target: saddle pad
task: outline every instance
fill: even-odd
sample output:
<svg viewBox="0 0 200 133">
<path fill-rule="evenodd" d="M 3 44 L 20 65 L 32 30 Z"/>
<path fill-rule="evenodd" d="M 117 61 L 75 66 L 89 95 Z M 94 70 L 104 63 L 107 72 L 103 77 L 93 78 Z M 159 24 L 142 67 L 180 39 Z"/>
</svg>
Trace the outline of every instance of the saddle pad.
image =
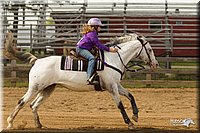
<svg viewBox="0 0 200 133">
<path fill-rule="evenodd" d="M 75 59 L 70 56 L 62 56 L 61 59 L 61 70 L 65 70 L 76 71 L 87 71 L 88 63 L 87 61 L 79 60 L 80 59 Z M 104 66 L 102 62 L 99 60 L 98 59 L 95 65 L 95 67 L 96 65 L 95 70 L 101 71 L 102 70 L 104 70 Z"/>
</svg>

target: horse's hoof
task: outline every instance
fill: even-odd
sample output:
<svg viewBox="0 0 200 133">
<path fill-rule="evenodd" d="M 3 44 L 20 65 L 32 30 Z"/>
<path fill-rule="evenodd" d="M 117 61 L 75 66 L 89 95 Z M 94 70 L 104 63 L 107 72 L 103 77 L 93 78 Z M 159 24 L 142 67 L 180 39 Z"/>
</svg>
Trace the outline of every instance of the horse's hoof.
<svg viewBox="0 0 200 133">
<path fill-rule="evenodd" d="M 13 129 L 13 126 L 9 124 L 7 127 L 7 129 Z"/>
<path fill-rule="evenodd" d="M 128 125 L 128 129 L 134 129 L 134 125 L 131 121 Z"/>
<path fill-rule="evenodd" d="M 7 129 L 13 129 L 13 125 L 12 118 L 10 117 L 7 118 L 7 122 L 8 124 Z"/>
<path fill-rule="evenodd" d="M 41 125 L 37 125 L 36 128 L 40 129 L 44 126 Z"/>
<path fill-rule="evenodd" d="M 47 129 L 47 127 L 46 126 L 42 126 L 42 129 Z"/>
<path fill-rule="evenodd" d="M 37 127 L 36 125 L 36 128 L 41 129 L 47 129 L 47 127 L 42 125 L 38 125 Z"/>
<path fill-rule="evenodd" d="M 10 117 L 7 118 L 7 122 L 9 125 L 13 125 L 11 124 L 12 122 L 12 118 Z"/>
<path fill-rule="evenodd" d="M 137 115 L 133 115 L 132 118 L 135 122 L 138 122 L 138 116 Z"/>
</svg>

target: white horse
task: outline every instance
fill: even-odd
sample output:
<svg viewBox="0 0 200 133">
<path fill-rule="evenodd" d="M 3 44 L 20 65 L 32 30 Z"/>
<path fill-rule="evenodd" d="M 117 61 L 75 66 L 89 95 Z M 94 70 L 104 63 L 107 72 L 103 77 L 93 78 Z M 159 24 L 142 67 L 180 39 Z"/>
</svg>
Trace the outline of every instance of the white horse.
<svg viewBox="0 0 200 133">
<path fill-rule="evenodd" d="M 14 49 L 12 45 L 13 36 L 10 32 L 7 36 L 8 38 L 5 44 L 5 48 L 10 55 L 11 56 L 22 61 L 34 64 L 31 69 L 29 73 L 29 83 L 28 90 L 25 94 L 19 101 L 17 105 L 13 111 L 7 119 L 8 124 L 7 128 L 13 128 L 13 122 L 20 109 L 22 109 L 26 103 L 30 101 L 34 97 L 35 97 L 30 106 L 32 110 L 36 127 L 38 128 L 42 128 L 37 111 L 39 107 L 50 95 L 54 90 L 56 85 L 61 85 L 71 90 L 78 91 L 94 91 L 94 86 L 86 84 L 87 77 L 86 72 L 60 70 L 61 60 L 61 56 L 52 56 L 38 59 L 30 53 L 21 52 Z M 128 124 L 128 128 L 130 129 L 134 128 L 134 125 L 129 118 L 120 99 L 120 95 L 127 97 L 130 101 L 133 111 L 133 115 L 132 117 L 134 121 L 138 122 L 138 109 L 135 101 L 133 95 L 126 90 L 120 83 L 121 75 L 125 70 L 125 65 L 133 58 L 139 58 L 146 63 L 149 64 L 151 69 L 155 69 L 159 64 L 155 58 L 154 53 L 149 43 L 145 39 L 144 37 L 140 37 L 136 34 L 132 34 L 116 39 L 121 43 L 117 46 L 122 49 L 119 49 L 118 54 L 116 53 L 105 52 L 105 62 L 110 65 L 117 69 L 118 71 L 112 68 L 105 66 L 104 71 L 97 71 L 100 78 L 100 83 L 103 89 L 107 90 L 112 96 L 117 105 L 123 117 L 125 123 Z"/>
</svg>

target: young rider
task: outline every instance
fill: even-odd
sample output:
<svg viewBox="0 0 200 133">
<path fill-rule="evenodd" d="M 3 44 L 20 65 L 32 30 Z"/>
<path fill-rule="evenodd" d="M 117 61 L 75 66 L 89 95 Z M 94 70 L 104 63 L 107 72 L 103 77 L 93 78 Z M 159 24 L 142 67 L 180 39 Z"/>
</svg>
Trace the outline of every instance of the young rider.
<svg viewBox="0 0 200 133">
<path fill-rule="evenodd" d="M 88 22 L 87 24 L 84 24 L 81 32 L 84 35 L 77 44 L 76 50 L 77 54 L 82 56 L 84 57 L 88 60 L 87 77 L 88 78 L 87 82 L 92 85 L 97 84 L 99 83 L 97 81 L 93 81 L 94 69 L 95 61 L 96 61 L 94 56 L 92 55 L 90 51 L 93 47 L 97 47 L 99 49 L 104 50 L 110 52 L 116 52 L 119 50 L 116 48 L 110 47 L 110 48 L 100 43 L 99 39 L 98 38 L 98 32 L 100 32 L 101 28 L 100 26 L 103 26 L 101 20 L 97 18 L 91 18 Z"/>
</svg>

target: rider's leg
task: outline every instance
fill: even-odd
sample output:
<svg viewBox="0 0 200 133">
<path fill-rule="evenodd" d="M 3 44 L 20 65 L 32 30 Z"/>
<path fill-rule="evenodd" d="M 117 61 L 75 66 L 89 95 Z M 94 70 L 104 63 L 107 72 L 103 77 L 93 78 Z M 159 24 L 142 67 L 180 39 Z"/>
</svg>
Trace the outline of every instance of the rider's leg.
<svg viewBox="0 0 200 133">
<path fill-rule="evenodd" d="M 87 76 L 88 80 L 86 80 L 90 83 L 88 84 L 98 84 L 98 82 L 97 81 L 93 81 L 94 76 L 95 78 L 94 73 L 94 68 L 96 60 L 95 58 L 88 50 L 80 48 L 77 48 L 77 50 L 78 54 L 86 58 L 88 61 Z"/>
</svg>

